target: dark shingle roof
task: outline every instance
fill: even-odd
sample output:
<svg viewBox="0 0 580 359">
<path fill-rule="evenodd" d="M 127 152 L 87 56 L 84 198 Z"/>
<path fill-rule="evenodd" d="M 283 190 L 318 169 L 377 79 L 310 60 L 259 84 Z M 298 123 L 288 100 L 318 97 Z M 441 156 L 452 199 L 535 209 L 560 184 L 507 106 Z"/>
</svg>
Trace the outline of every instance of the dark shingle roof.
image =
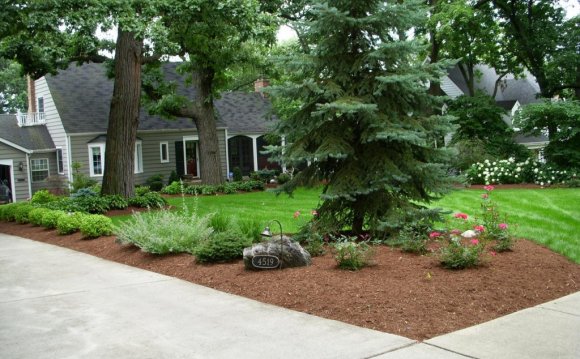
<svg viewBox="0 0 580 359">
<path fill-rule="evenodd" d="M 502 108 L 507 111 L 511 111 L 516 103 L 518 101 L 514 100 L 508 100 L 506 101 L 496 101 L 496 105 Z"/>
<path fill-rule="evenodd" d="M 79 66 L 72 64 L 67 70 L 61 71 L 57 76 L 46 76 L 48 84 L 66 131 L 70 133 L 83 133 L 106 132 L 109 112 L 113 89 L 113 80 L 107 78 L 105 65 L 92 63 Z M 259 94 L 235 92 L 225 93 L 215 103 L 218 114 L 218 127 L 228 127 L 233 132 L 263 132 L 265 128 L 264 119 L 270 110 L 270 103 Z M 149 115 L 146 109 L 141 108 L 139 130 L 188 129 L 195 129 L 192 119 L 180 118 L 169 120 L 156 116 Z M 166 81 L 175 82 L 178 86 L 178 92 L 190 98 L 194 96 L 196 90 L 191 87 L 185 87 L 183 77 L 176 72 L 177 63 L 168 63 L 163 66 Z"/>
<path fill-rule="evenodd" d="M 0 115 L 0 137 L 5 140 L 31 151 L 55 149 L 55 146 L 45 125 L 42 125 L 19 127 L 17 123 L 16 115 Z"/>
</svg>

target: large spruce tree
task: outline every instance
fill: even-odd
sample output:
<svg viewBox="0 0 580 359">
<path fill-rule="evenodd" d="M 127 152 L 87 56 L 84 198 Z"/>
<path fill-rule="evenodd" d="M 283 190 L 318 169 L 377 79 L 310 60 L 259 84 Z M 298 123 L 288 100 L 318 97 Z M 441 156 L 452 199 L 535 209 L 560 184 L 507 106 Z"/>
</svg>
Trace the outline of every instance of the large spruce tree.
<svg viewBox="0 0 580 359">
<path fill-rule="evenodd" d="M 302 72 L 302 80 L 273 88 L 271 94 L 299 101 L 302 105 L 299 110 L 280 123 L 278 130 L 288 144 L 284 151 L 285 163 L 299 165 L 302 169 L 285 188 L 289 192 L 299 185 L 324 183 L 321 206 L 319 210 L 321 222 L 329 229 L 341 230 L 349 227 L 355 235 L 367 230 L 382 231 L 398 221 L 419 202 L 428 202 L 447 190 L 449 182 L 444 165 L 450 154 L 442 145 L 443 136 L 450 131 L 449 118 L 437 115 L 438 100 L 428 94 L 429 81 L 437 81 L 443 64 L 428 64 L 418 55 L 426 46 L 410 36 L 412 30 L 427 19 L 423 0 L 381 1 L 330 0 L 313 6 L 310 20 L 304 24 L 311 49 L 309 54 L 286 63 L 288 71 Z"/>
</svg>

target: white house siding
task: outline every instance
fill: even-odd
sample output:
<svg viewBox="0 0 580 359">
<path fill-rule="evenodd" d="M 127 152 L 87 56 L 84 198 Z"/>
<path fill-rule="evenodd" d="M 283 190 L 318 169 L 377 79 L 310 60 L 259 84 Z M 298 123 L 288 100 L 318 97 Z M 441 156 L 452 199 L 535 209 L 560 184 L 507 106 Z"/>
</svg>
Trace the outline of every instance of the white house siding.
<svg viewBox="0 0 580 359">
<path fill-rule="evenodd" d="M 45 117 L 47 129 L 51 136 L 56 148 L 62 149 L 63 153 L 64 176 L 71 180 L 70 174 L 69 151 L 67 141 L 67 135 L 61 121 L 59 114 L 57 110 L 51 93 L 47 84 L 46 79 L 43 77 L 35 81 L 36 95 L 38 97 L 43 97 L 44 99 Z"/>
<path fill-rule="evenodd" d="M 11 168 L 14 178 L 13 189 L 16 196 L 16 201 L 23 201 L 30 198 L 27 171 L 26 153 L 7 145 L 3 143 L 0 143 L 0 163 L 5 164 L 12 163 L 12 168 Z M 23 170 L 19 171 L 19 163 L 23 162 Z"/>
<path fill-rule="evenodd" d="M 180 131 L 138 132 L 137 137 L 141 139 L 143 160 L 143 173 L 135 174 L 135 184 L 144 184 L 148 177 L 158 174 L 162 174 L 165 183 L 172 171 L 176 169 L 175 141 L 182 141 L 184 137 L 197 135 L 194 130 L 182 130 Z M 105 134 L 99 133 L 94 134 L 70 135 L 71 163 L 78 162 L 81 164 L 81 172 L 89 177 L 90 171 L 89 163 L 88 142 L 96 137 Z M 226 151 L 225 130 L 218 128 L 218 138 L 220 155 L 223 175 L 226 176 Z M 161 163 L 160 156 L 160 142 L 167 142 L 169 151 L 169 162 L 165 163 Z M 100 182 L 102 181 L 102 176 L 96 176 L 91 178 Z"/>
<path fill-rule="evenodd" d="M 441 80 L 440 86 L 442 91 L 448 96 L 453 99 L 454 99 L 464 94 L 460 88 L 447 76 L 444 76 Z"/>
</svg>

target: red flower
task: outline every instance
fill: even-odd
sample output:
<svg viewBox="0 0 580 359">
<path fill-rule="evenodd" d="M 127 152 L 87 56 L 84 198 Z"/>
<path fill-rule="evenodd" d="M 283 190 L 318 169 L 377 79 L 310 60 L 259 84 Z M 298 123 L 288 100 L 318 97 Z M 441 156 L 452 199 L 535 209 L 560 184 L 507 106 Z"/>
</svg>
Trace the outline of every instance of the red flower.
<svg viewBox="0 0 580 359">
<path fill-rule="evenodd" d="M 490 255 L 495 256 L 496 256 L 497 253 L 494 251 L 490 251 Z"/>
<path fill-rule="evenodd" d="M 497 226 L 502 230 L 506 230 L 508 227 L 509 226 L 505 223 L 501 223 Z"/>
<path fill-rule="evenodd" d="M 485 193 L 481 195 L 482 199 L 488 199 L 489 197 L 490 196 L 486 193 Z"/>
<path fill-rule="evenodd" d="M 457 213 L 453 216 L 456 218 L 458 218 L 466 220 L 468 219 L 468 215 L 464 213 Z"/>
<path fill-rule="evenodd" d="M 299 211 L 295 211 L 297 212 L 294 212 L 293 216 L 294 218 L 298 218 L 300 216 L 300 212 Z"/>
<path fill-rule="evenodd" d="M 473 227 L 474 229 L 475 230 L 479 232 L 481 232 L 485 231 L 485 230 L 484 226 L 481 225 L 477 225 Z"/>
<path fill-rule="evenodd" d="M 431 232 L 429 235 L 430 238 L 433 239 L 438 237 L 441 236 L 441 233 L 437 232 Z"/>
<path fill-rule="evenodd" d="M 479 240 L 475 238 L 473 239 L 471 239 L 470 242 L 471 244 L 475 245 L 479 244 Z"/>
<path fill-rule="evenodd" d="M 485 190 L 489 192 L 494 190 L 495 187 L 492 185 L 487 185 L 483 187 L 484 189 Z"/>
</svg>

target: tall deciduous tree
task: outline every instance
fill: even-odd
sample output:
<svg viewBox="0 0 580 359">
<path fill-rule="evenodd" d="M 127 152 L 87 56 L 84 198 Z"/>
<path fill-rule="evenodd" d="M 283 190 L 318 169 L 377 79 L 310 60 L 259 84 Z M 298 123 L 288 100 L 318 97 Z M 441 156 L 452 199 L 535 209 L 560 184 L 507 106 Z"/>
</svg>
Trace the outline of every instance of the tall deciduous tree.
<svg viewBox="0 0 580 359">
<path fill-rule="evenodd" d="M 25 77 L 22 74 L 21 66 L 17 62 L 1 58 L 0 59 L 0 114 L 5 113 L 15 113 L 20 110 L 25 112 L 27 104 L 27 86 Z"/>
<path fill-rule="evenodd" d="M 563 101 L 556 101 L 546 100 L 539 103 L 529 104 L 523 107 L 518 113 L 514 121 L 514 125 L 521 127 L 522 132 L 534 135 L 539 135 L 547 129 L 550 129 L 551 136 L 549 145 L 545 148 L 545 156 L 548 161 L 564 169 L 580 169 L 580 101 L 571 100 Z"/>
<path fill-rule="evenodd" d="M 578 31 L 573 29 L 578 20 L 570 19 L 571 28 L 564 25 L 564 11 L 559 5 L 557 0 L 479 0 L 476 6 L 482 7 L 490 3 L 494 5 L 492 10 L 499 15 L 500 25 L 503 27 L 508 45 L 506 49 L 536 77 L 542 96 L 548 98 L 565 89 L 576 89 L 580 88 L 579 78 L 576 76 L 578 67 L 565 67 L 572 71 L 572 75 L 564 75 L 560 72 L 549 71 L 551 66 L 563 52 L 576 52 L 574 65 L 578 65 L 578 44 L 577 37 Z M 566 51 L 561 51 L 564 45 L 570 46 Z"/>
<path fill-rule="evenodd" d="M 276 27 L 270 16 L 261 10 L 259 2 L 254 0 L 219 1 L 205 0 L 167 0 L 160 9 L 161 19 L 167 29 L 168 39 L 177 45 L 175 55 L 181 56 L 184 62 L 179 68 L 195 89 L 195 98 L 186 98 L 176 93 L 163 91 L 171 88 L 150 83 L 146 89 L 151 99 L 155 101 L 150 108 L 153 112 L 165 115 L 190 118 L 194 121 L 199 135 L 200 171 L 202 182 L 210 184 L 218 184 L 223 182 L 226 177 L 222 174 L 218 139 L 216 128 L 216 113 L 213 100 L 228 83 L 227 70 L 254 61 L 255 47 L 262 46 L 264 41 L 273 41 Z"/>
<path fill-rule="evenodd" d="M 302 71 L 302 80 L 273 88 L 271 94 L 297 100 L 304 105 L 279 125 L 279 134 L 286 137 L 285 159 L 288 164 L 305 163 L 305 169 L 292 179 L 284 189 L 291 192 L 299 184 L 318 184 L 324 179 L 323 202 L 319 211 L 321 219 L 329 228 L 341 229 L 348 225 L 355 234 L 367 229 L 375 231 L 385 230 L 393 221 L 400 220 L 403 212 L 415 207 L 413 201 L 429 201 L 446 191 L 448 181 L 443 163 L 449 159 L 448 149 L 436 148 L 435 142 L 450 130 L 448 118 L 431 114 L 437 100 L 427 93 L 427 81 L 436 80 L 442 73 L 442 67 L 449 64 L 424 64 L 418 53 L 425 48 L 418 40 L 408 39 L 405 34 L 426 20 L 426 9 L 422 1 L 393 2 L 333 0 L 326 3 L 317 3 L 312 8 L 312 20 L 305 23 L 307 40 L 311 45 L 311 51 L 304 61 L 287 63 L 288 71 Z"/>
</svg>

